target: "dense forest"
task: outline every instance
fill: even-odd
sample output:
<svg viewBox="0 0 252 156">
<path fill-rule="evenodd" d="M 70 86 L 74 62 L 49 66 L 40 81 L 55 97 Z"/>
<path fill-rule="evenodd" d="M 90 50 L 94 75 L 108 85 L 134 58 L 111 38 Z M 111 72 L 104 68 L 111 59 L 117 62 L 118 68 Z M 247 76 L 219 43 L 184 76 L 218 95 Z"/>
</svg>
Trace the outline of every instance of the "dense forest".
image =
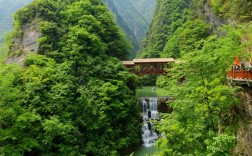
<svg viewBox="0 0 252 156">
<path fill-rule="evenodd" d="M 250 38 L 252 33 L 251 20 L 251 1 L 228 1 L 222 0 L 214 1 L 158 0 L 157 7 L 153 20 L 138 56 L 139 57 L 172 57 L 177 59 L 177 63 L 175 63 L 167 76 L 159 76 L 157 80 L 157 86 L 166 90 L 167 95 L 170 95 L 176 99 L 168 104 L 174 111 L 170 114 L 162 114 L 163 121 L 157 124 L 157 129 L 165 136 L 156 142 L 158 150 L 157 156 L 175 155 L 173 156 L 184 155 L 239 155 L 248 154 L 249 142 L 244 142 L 238 147 L 237 142 L 242 138 L 237 138 L 239 127 L 249 121 L 245 112 L 246 111 L 240 101 L 241 88 L 233 86 L 227 81 L 226 72 L 231 68 L 236 55 L 242 60 L 249 62 L 251 42 Z"/>
<path fill-rule="evenodd" d="M 122 29 L 127 38 L 130 42 L 132 46 L 130 50 L 131 57 L 135 57 L 138 50 L 139 50 L 141 42 L 145 35 L 153 16 L 155 8 L 155 0 L 138 0 L 140 1 L 128 0 L 124 1 L 120 0 L 102 0 L 108 7 L 115 17 L 117 23 Z M 0 1 L 0 48 L 4 48 L 3 47 L 3 43 L 5 38 L 6 33 L 10 32 L 13 28 L 13 20 L 12 16 L 16 10 L 33 1 L 31 0 L 11 0 L 7 2 L 3 1 Z M 0 49 L 0 57 L 4 51 Z"/>
<path fill-rule="evenodd" d="M 250 101 L 243 101 L 248 98 L 243 88 L 236 86 L 227 79 L 226 74 L 231 68 L 235 58 L 239 56 L 240 61 L 247 62 L 251 56 L 252 18 L 252 2 L 248 0 L 174 0 L 157 0 L 153 20 L 151 11 L 155 6 L 146 6 L 155 2 L 150 0 L 127 1 L 91 0 L 35 0 L 30 4 L 14 13 L 14 31 L 9 34 L 6 41 L 7 48 L 0 51 L 6 51 L 8 56 L 1 61 L 0 76 L 0 155 L 102 155 L 125 155 L 131 148 L 141 144 L 141 122 L 140 111 L 135 94 L 136 88 L 139 84 L 139 77 L 130 73 L 122 66 L 121 61 L 131 57 L 131 43 L 142 41 L 132 30 L 132 23 L 138 25 L 139 34 L 144 37 L 144 30 L 148 30 L 136 57 L 143 58 L 172 57 L 177 61 L 167 70 L 169 74 L 152 78 L 147 77 L 148 81 L 155 81 L 157 87 L 162 88 L 163 94 L 171 96 L 172 100 L 166 103 L 173 112 L 161 114 L 162 120 L 155 122 L 156 129 L 162 135 L 156 143 L 156 156 L 177 156 L 188 155 L 207 156 L 250 155 L 252 150 L 251 141 L 251 117 L 249 107 L 244 105 Z M 247 142 L 241 139 L 248 137 Z M 126 39 L 132 37 L 131 41 Z M 127 32 L 127 36 L 122 33 Z"/>
<path fill-rule="evenodd" d="M 127 0 L 102 0 L 108 7 L 115 16 L 118 24 L 131 42 L 133 46 L 132 55 L 132 57 L 135 57 L 138 50 L 143 39 L 144 38 L 150 23 L 152 19 L 155 8 L 155 0 L 141 0 L 137 1 Z"/>
<path fill-rule="evenodd" d="M 0 75 L 0 148 L 0 155 L 117 155 L 125 149 L 140 142 L 140 128 L 139 113 L 134 94 L 136 82 L 136 76 L 128 73 L 122 66 L 119 60 L 127 58 L 129 53 L 129 44 L 104 5 L 98 0 L 58 0 L 54 1 L 44 0 L 38 0 L 15 12 L 14 31 L 8 40 L 9 54 L 8 60 L 15 57 L 24 58 L 21 66 L 17 64 L 1 64 Z M 39 45 L 36 53 L 28 50 L 19 44 L 27 30 L 23 27 L 31 27 L 31 32 L 37 31 L 41 34 L 38 40 Z M 35 27 L 28 23 L 36 23 L 40 27 Z"/>
</svg>

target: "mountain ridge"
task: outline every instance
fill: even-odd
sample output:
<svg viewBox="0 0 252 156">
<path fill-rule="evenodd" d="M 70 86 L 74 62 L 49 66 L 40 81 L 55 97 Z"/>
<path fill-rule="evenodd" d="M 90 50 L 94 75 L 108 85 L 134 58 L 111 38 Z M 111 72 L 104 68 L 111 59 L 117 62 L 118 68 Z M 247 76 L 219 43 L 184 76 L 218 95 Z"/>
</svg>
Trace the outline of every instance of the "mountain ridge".
<svg viewBox="0 0 252 156">
<path fill-rule="evenodd" d="M 139 49 L 143 39 L 146 34 L 147 31 L 150 23 L 151 23 L 152 18 L 155 7 L 155 0 L 141 1 L 136 1 L 114 0 L 103 0 L 103 1 L 114 14 L 117 20 L 117 22 L 123 30 L 133 45 L 133 57 L 135 57 L 136 53 Z M 145 7 L 146 5 L 152 6 L 146 9 Z M 143 10 L 149 13 L 146 15 Z M 141 4 L 145 4 L 145 5 L 141 5 Z"/>
</svg>

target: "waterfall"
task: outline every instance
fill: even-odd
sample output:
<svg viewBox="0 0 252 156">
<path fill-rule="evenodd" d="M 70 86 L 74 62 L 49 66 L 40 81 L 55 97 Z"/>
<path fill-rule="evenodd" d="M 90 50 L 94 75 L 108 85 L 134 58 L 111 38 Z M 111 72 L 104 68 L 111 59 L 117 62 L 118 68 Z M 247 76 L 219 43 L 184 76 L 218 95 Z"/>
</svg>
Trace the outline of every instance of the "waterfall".
<svg viewBox="0 0 252 156">
<path fill-rule="evenodd" d="M 143 144 L 145 147 L 149 147 L 153 146 L 155 142 L 158 138 L 159 137 L 156 131 L 155 131 L 153 123 L 151 123 L 151 120 L 156 120 L 159 118 L 158 113 L 157 104 L 158 98 L 156 97 L 151 97 L 149 98 L 141 98 L 140 101 L 142 108 L 143 125 L 142 128 L 142 138 Z"/>
</svg>

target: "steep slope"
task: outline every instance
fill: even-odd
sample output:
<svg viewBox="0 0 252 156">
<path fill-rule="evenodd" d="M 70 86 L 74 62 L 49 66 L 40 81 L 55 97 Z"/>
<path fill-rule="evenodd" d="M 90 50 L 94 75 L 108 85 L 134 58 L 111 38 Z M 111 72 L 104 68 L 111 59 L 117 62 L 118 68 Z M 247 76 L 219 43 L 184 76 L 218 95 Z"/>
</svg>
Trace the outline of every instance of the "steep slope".
<svg viewBox="0 0 252 156">
<path fill-rule="evenodd" d="M 163 51 L 165 44 L 167 41 L 167 37 L 172 35 L 173 33 L 177 28 L 178 27 L 182 25 L 186 19 L 188 13 L 189 3 L 189 2 L 182 0 L 161 0 L 157 1 L 157 7 L 154 15 L 153 20 L 145 38 L 141 46 L 140 52 L 138 53 L 138 57 L 159 57 L 159 53 Z"/>
<path fill-rule="evenodd" d="M 6 33 L 12 30 L 13 26 L 13 20 L 12 16 L 15 11 L 20 8 L 31 2 L 33 0 L 10 0 L 6 1 L 2 0 L 1 2 L 0 0 L 0 42 L 4 42 L 5 36 Z"/>
<path fill-rule="evenodd" d="M 141 42 L 145 35 L 149 25 L 151 18 L 153 14 L 152 14 L 155 8 L 155 4 L 154 1 L 143 1 L 136 3 L 137 2 L 132 3 L 128 0 L 103 0 L 103 2 L 107 4 L 109 9 L 113 12 L 117 20 L 118 25 L 122 28 L 127 37 L 131 42 L 133 45 L 133 58 L 136 54 L 136 53 L 139 49 Z M 145 8 L 145 10 L 141 8 L 144 7 L 148 5 L 150 5 L 149 7 Z M 141 9 L 141 11 L 137 10 Z"/>
<path fill-rule="evenodd" d="M 108 7 L 111 12 L 112 12 L 116 19 L 117 24 L 120 26 L 127 37 L 127 38 L 131 43 L 133 47 L 132 52 L 132 57 L 135 57 L 137 50 L 138 52 L 139 46 L 139 42 L 136 35 L 133 32 L 131 28 L 126 20 L 118 11 L 115 5 L 114 1 L 110 0 L 102 0 Z"/>
<path fill-rule="evenodd" d="M 127 59 L 129 44 L 105 6 L 98 0 L 36 0 L 27 6 L 17 11 L 15 15 L 15 25 L 10 46 L 8 59 L 12 59 L 13 64 L 1 64 L 0 75 L 0 155 L 54 155 L 58 156 L 65 155 L 95 155 L 99 156 L 110 155 L 121 155 L 122 151 L 141 142 L 139 132 L 140 126 L 138 106 L 134 94 L 136 77 L 125 70 L 119 59 Z M 19 65 L 15 64 L 17 60 L 21 60 Z"/>
<path fill-rule="evenodd" d="M 145 33 L 148 27 L 148 23 L 142 14 L 136 9 L 134 5 L 132 5 L 129 1 L 121 0 L 115 0 L 114 2 L 115 6 L 120 14 L 124 17 L 125 21 L 127 21 L 128 24 L 130 28 L 134 34 L 137 38 L 138 42 L 140 42 L 145 35 Z"/>
<path fill-rule="evenodd" d="M 252 2 L 249 0 L 236 0 L 232 1 L 226 0 L 222 0 L 218 1 L 210 1 L 208 2 L 212 5 L 212 9 L 216 14 L 225 19 L 230 19 L 237 22 L 248 22 L 252 20 Z"/>
<path fill-rule="evenodd" d="M 129 0 L 136 8 L 145 18 L 148 23 L 150 24 L 153 18 L 154 13 L 156 6 L 156 0 Z"/>
<path fill-rule="evenodd" d="M 142 46 L 138 55 L 140 57 L 159 57 L 161 51 L 162 53 L 166 45 L 169 46 L 166 43 L 177 29 L 179 27 L 183 24 L 191 13 L 190 12 L 192 11 L 196 13 L 198 17 L 195 18 L 200 18 L 207 22 L 210 26 L 212 30 L 217 30 L 217 28 L 224 24 L 228 24 L 229 23 L 235 25 L 241 22 L 250 22 L 252 15 L 251 13 L 252 3 L 250 0 L 246 0 L 242 1 L 236 0 L 231 2 L 227 0 L 223 0 L 213 1 L 209 0 L 196 2 L 192 1 L 182 0 L 177 1 L 171 0 L 158 0 L 157 3 L 157 8 L 152 22 L 149 30 L 143 42 Z M 193 3 L 197 6 L 192 8 L 192 3 Z"/>
<path fill-rule="evenodd" d="M 163 115 L 163 121 L 159 123 L 158 128 L 165 137 L 157 141 L 158 152 L 157 155 L 251 155 L 251 91 L 247 87 L 242 93 L 239 88 L 226 79 L 226 73 L 232 67 L 235 57 L 239 56 L 241 60 L 249 60 L 251 53 L 252 37 L 251 2 L 246 0 L 242 1 L 214 0 L 201 1 L 191 0 L 161 0 L 157 2 L 157 8 L 150 28 L 144 42 L 138 57 L 173 57 L 180 61 L 174 64 L 172 68 L 167 69 L 170 73 L 166 76 L 159 76 L 156 84 L 166 90 L 169 96 L 175 97 L 175 100 L 168 104 L 174 109 L 172 113 Z"/>
<path fill-rule="evenodd" d="M 142 41 L 145 35 L 153 16 L 153 13 L 155 9 L 155 0 L 151 0 L 143 1 L 145 0 L 135 1 L 129 0 L 125 1 L 103 0 L 116 17 L 117 23 L 123 30 L 127 37 L 131 42 L 133 47 L 132 52 L 132 57 L 134 57 L 139 49 Z M 18 9 L 31 2 L 33 0 L 11 0 L 9 1 L 0 1 L 0 42 L 4 42 L 5 34 L 13 29 L 13 22 L 12 14 Z"/>
</svg>

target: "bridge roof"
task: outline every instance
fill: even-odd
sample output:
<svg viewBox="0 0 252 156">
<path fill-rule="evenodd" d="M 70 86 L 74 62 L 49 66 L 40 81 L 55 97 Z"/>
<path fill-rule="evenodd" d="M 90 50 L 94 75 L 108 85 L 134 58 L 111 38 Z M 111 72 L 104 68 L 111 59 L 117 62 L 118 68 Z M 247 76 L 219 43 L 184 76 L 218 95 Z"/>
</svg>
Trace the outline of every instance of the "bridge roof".
<svg viewBox="0 0 252 156">
<path fill-rule="evenodd" d="M 125 65 L 130 66 L 130 65 L 134 66 L 135 65 L 133 61 L 122 61 L 122 64 Z"/>
<path fill-rule="evenodd" d="M 172 58 L 146 58 L 144 59 L 133 59 L 134 64 L 138 64 L 149 63 L 165 63 L 174 62 L 174 59 Z"/>
<path fill-rule="evenodd" d="M 122 61 L 122 64 L 126 66 L 133 66 L 137 64 L 163 64 L 171 62 L 174 62 L 174 59 L 172 58 L 145 58 L 143 59 L 133 59 L 133 61 Z"/>
</svg>

